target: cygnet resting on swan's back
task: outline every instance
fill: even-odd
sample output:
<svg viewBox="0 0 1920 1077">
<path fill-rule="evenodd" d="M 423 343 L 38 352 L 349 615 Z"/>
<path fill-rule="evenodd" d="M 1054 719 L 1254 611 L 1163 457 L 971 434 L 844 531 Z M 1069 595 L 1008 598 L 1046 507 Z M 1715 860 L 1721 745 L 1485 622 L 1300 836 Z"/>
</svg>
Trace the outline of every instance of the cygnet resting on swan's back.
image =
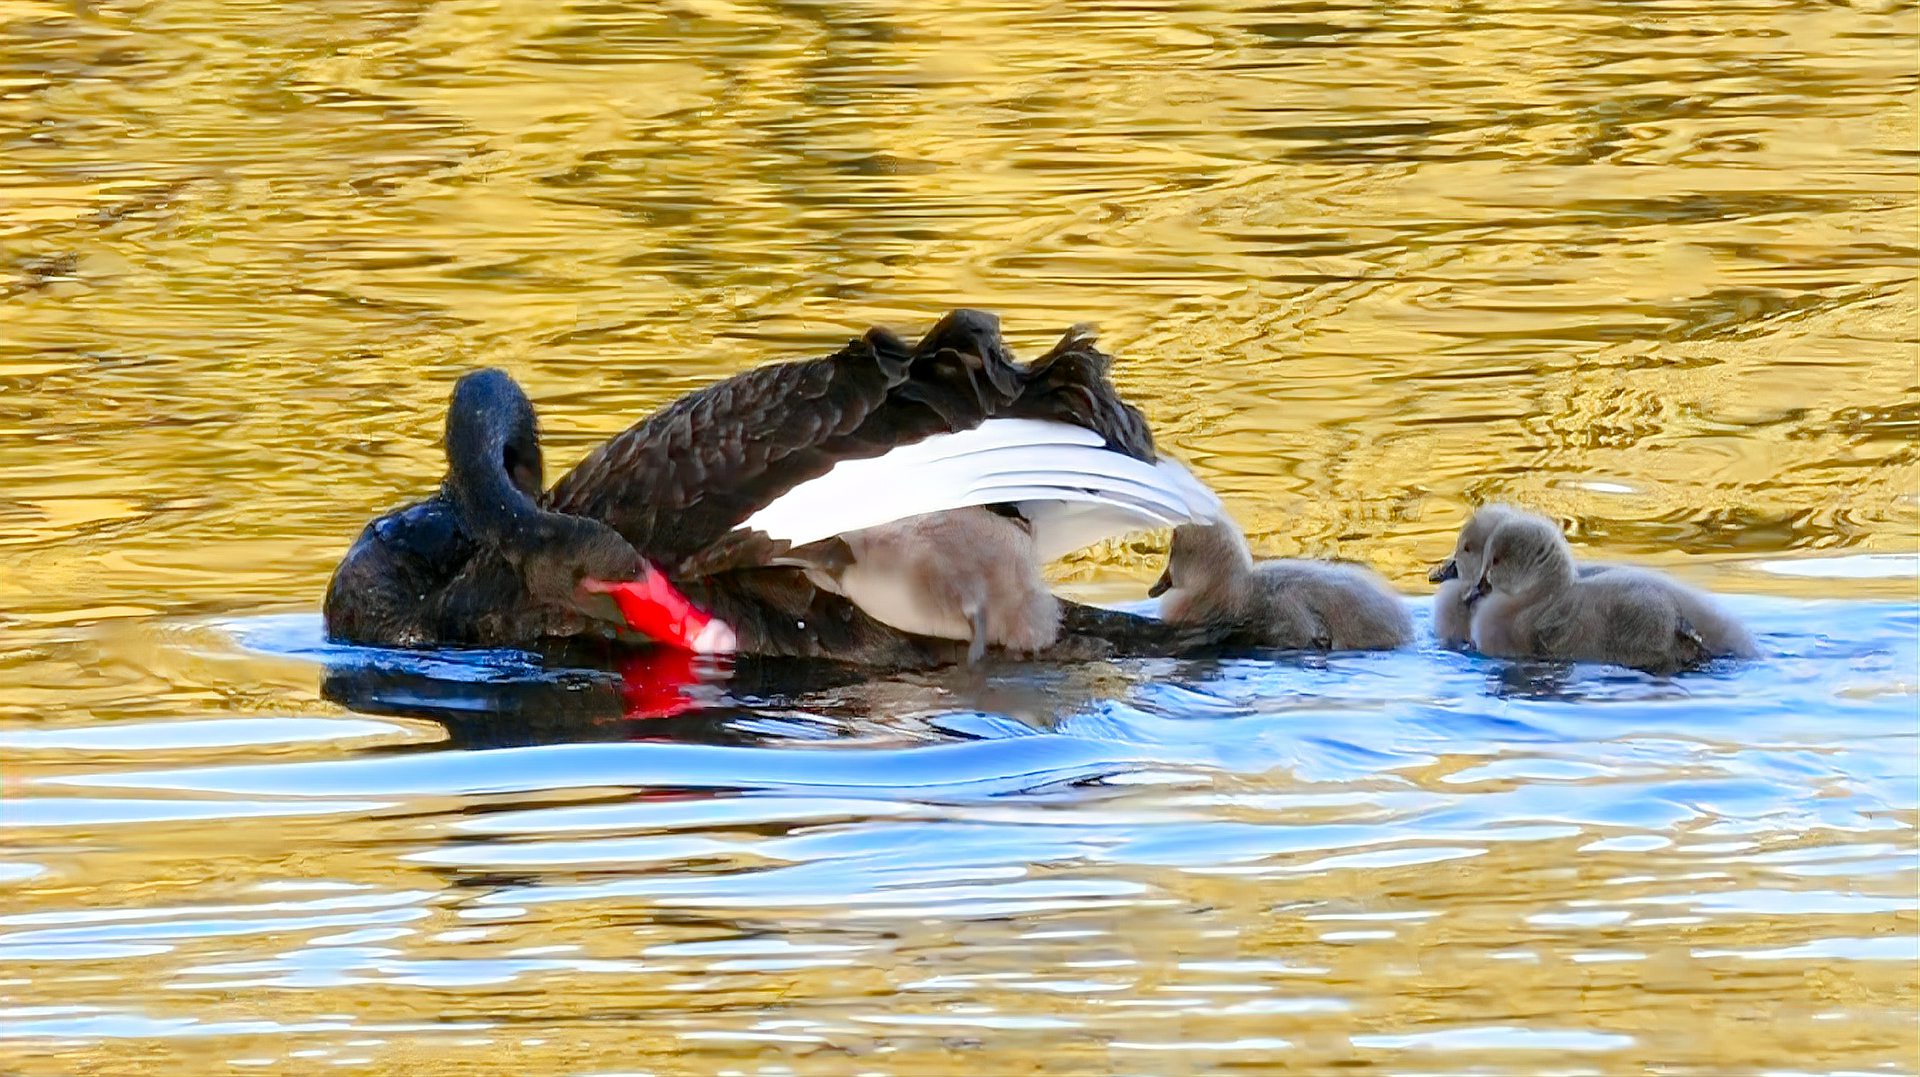
<svg viewBox="0 0 1920 1077">
<path fill-rule="evenodd" d="M 1009 511 L 977 506 L 918 516 L 839 536 L 808 565 L 810 579 L 848 598 L 878 620 L 903 631 L 944 638 L 969 640 L 969 661 L 978 661 L 990 646 L 1018 654 L 1035 654 L 1054 644 L 1059 632 L 1061 605 L 1046 584 L 1036 555 L 1031 522 Z"/>
</svg>

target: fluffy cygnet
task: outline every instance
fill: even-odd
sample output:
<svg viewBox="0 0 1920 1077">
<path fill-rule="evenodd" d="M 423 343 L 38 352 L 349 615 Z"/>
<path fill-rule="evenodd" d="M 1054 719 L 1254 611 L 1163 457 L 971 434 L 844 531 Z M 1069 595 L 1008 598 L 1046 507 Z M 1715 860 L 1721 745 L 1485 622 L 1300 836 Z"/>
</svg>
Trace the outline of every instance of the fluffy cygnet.
<svg viewBox="0 0 1920 1077">
<path fill-rule="evenodd" d="M 977 662 L 989 646 L 1025 654 L 1041 651 L 1057 641 L 1061 615 L 1060 604 L 1045 583 L 1027 521 L 979 506 L 920 516 L 839 536 L 836 556 L 809 564 L 809 574 L 819 586 L 841 593 L 878 620 L 904 632 L 970 642 L 969 661 Z"/>
<path fill-rule="evenodd" d="M 1149 594 L 1161 599 L 1161 617 L 1173 623 L 1231 624 L 1236 638 L 1250 645 L 1292 649 L 1373 650 L 1400 647 L 1411 639 L 1411 620 L 1403 601 L 1380 577 L 1360 565 L 1300 559 L 1255 562 L 1240 530 L 1229 520 L 1188 525 L 1175 529 L 1166 569 Z"/>
<path fill-rule="evenodd" d="M 1492 531 L 1485 546 L 1480 575 L 1467 592 L 1473 601 L 1472 632 L 1475 649 L 1489 655 L 1608 662 L 1660 673 L 1677 672 L 1719 656 L 1752 657 L 1757 649 L 1748 631 L 1708 595 L 1649 570 L 1616 565 L 1584 575 L 1577 573 L 1572 552 L 1557 526 L 1544 518 L 1513 510 Z"/>
<path fill-rule="evenodd" d="M 1452 555 L 1429 572 L 1429 581 L 1440 585 L 1433 598 L 1433 628 L 1440 645 L 1454 650 L 1472 647 L 1472 616 L 1474 604 L 1468 593 L 1481 576 L 1487 542 L 1498 525 L 1521 511 L 1505 504 L 1489 503 L 1479 508 L 1461 529 Z M 1601 563 L 1577 563 L 1575 573 L 1584 578 L 1617 566 Z"/>
<path fill-rule="evenodd" d="M 1513 515 L 1513 510 L 1506 505 L 1488 504 L 1475 511 L 1460 531 L 1452 555 L 1429 572 L 1429 581 L 1440 585 L 1433 598 L 1433 626 L 1438 641 L 1443 647 L 1463 648 L 1472 644 L 1472 604 L 1466 595 L 1480 576 L 1486 544 L 1496 526 Z"/>
</svg>

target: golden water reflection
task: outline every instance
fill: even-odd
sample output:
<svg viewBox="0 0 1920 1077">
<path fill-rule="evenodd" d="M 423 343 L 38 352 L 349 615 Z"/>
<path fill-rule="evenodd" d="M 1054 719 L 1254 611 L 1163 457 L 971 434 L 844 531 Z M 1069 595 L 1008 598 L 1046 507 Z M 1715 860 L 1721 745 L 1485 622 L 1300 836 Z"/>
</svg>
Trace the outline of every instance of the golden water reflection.
<svg viewBox="0 0 1920 1077">
<path fill-rule="evenodd" d="M 992 308 L 1029 355 L 1071 322 L 1098 323 L 1125 390 L 1270 551 L 1365 558 L 1413 594 L 1473 500 L 1511 497 L 1562 517 L 1589 553 L 1658 563 L 1735 593 L 1912 601 L 1920 510 L 1916 7 L 1910 3 L 1147 3 L 1122 6 L 669 0 L 660 4 L 0 2 L 0 733 L 265 716 L 338 718 L 307 659 L 263 657 L 199 638 L 204 618 L 313 611 L 332 564 L 366 517 L 431 485 L 446 387 L 476 363 L 510 368 L 540 403 L 557 466 L 685 389 L 761 361 L 821 353 L 872 322 L 913 330 L 956 304 Z M 1913 706 L 1899 613 L 1823 618 L 1750 705 L 1817 683 L 1809 716 L 1853 733 L 1666 724 L 1658 703 L 1599 723 L 1548 763 L 1490 732 L 1379 767 L 1198 771 L 994 808 L 861 807 L 842 820 L 626 824 L 618 833 L 724 844 L 629 848 L 614 864 L 508 868 L 410 858 L 471 841 L 462 820 L 628 790 L 455 797 L 404 791 L 314 815 L 250 815 L 220 796 L 55 791 L 117 810 L 8 832 L 5 933 L 58 929 L 84 910 L 205 923 L 207 933 L 133 928 L 91 960 L 27 956 L 0 966 L 3 1021 L 76 1022 L 0 1046 L 6 1069 L 27 1073 L 304 1072 L 1202 1072 L 1226 1066 L 1724 1071 L 1912 1068 L 1916 968 L 1886 948 L 1912 942 L 1914 807 L 1880 759 L 1911 756 L 1911 735 L 1841 719 Z M 839 907 L 731 894 L 609 896 L 472 918 L 489 896 L 566 879 L 753 877 L 781 860 L 760 845 L 841 829 L 889 842 L 898 810 L 929 825 L 1007 827 L 1005 855 L 957 864 L 923 913 L 882 899 Z M 1625 836 L 1585 816 L 1556 837 L 1413 843 L 1462 855 L 1322 863 L 1373 847 L 1279 850 L 1212 828 L 1190 864 L 1163 850 L 1114 861 L 1104 852 L 1188 825 L 1412 827 L 1424 811 L 1394 797 L 1558 791 L 1502 824 L 1700 774 L 1760 783 L 1780 812 L 1711 800 Z M 185 747 L 8 747 L 7 786 L 103 769 L 345 759 L 446 737 L 434 724 L 398 719 L 384 736 Z M 861 748 L 929 740 L 910 686 L 863 713 L 836 690 L 795 704 Z M 1061 576 L 1131 594 L 1159 568 L 1151 539 L 1064 565 Z M 1297 690 L 1234 687 L 1233 674 L 1152 711 L 1310 708 Z M 1358 666 L 1359 715 L 1453 708 Z M 1165 672 L 1117 669 L 1058 712 L 1149 692 Z M 1742 688 L 1715 680 L 1688 693 L 1701 708 Z M 179 818 L 179 804 L 220 804 L 229 818 Z"/>
</svg>

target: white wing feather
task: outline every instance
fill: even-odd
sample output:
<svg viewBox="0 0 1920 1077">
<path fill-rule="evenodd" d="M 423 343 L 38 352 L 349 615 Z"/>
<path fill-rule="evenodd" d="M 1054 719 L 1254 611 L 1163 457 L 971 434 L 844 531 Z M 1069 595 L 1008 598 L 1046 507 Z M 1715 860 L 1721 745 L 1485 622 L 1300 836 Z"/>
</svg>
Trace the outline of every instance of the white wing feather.
<svg viewBox="0 0 1920 1077">
<path fill-rule="evenodd" d="M 1036 419 L 994 419 L 968 431 L 936 435 L 873 458 L 841 461 L 822 476 L 799 485 L 750 516 L 741 526 L 797 546 L 915 516 L 978 505 L 1013 502 L 1034 524 L 1038 555 L 1048 561 L 1103 539 L 1133 531 L 1219 518 L 1223 510 L 1217 497 L 1178 463 L 1166 458 L 1152 464 L 1106 448 L 1100 436 L 1079 426 Z"/>
</svg>

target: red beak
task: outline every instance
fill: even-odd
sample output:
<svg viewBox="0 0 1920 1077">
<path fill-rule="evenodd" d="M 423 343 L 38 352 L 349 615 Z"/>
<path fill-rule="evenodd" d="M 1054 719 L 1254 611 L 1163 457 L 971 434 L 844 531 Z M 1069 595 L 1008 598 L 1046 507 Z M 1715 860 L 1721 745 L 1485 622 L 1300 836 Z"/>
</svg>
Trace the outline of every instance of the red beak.
<svg viewBox="0 0 1920 1077">
<path fill-rule="evenodd" d="M 637 580 L 614 582 L 589 578 L 582 581 L 582 588 L 589 592 L 610 594 L 631 629 L 652 640 L 684 650 L 705 654 L 731 653 L 738 643 L 730 626 L 697 607 L 650 564 L 643 564 L 641 577 Z"/>
</svg>

